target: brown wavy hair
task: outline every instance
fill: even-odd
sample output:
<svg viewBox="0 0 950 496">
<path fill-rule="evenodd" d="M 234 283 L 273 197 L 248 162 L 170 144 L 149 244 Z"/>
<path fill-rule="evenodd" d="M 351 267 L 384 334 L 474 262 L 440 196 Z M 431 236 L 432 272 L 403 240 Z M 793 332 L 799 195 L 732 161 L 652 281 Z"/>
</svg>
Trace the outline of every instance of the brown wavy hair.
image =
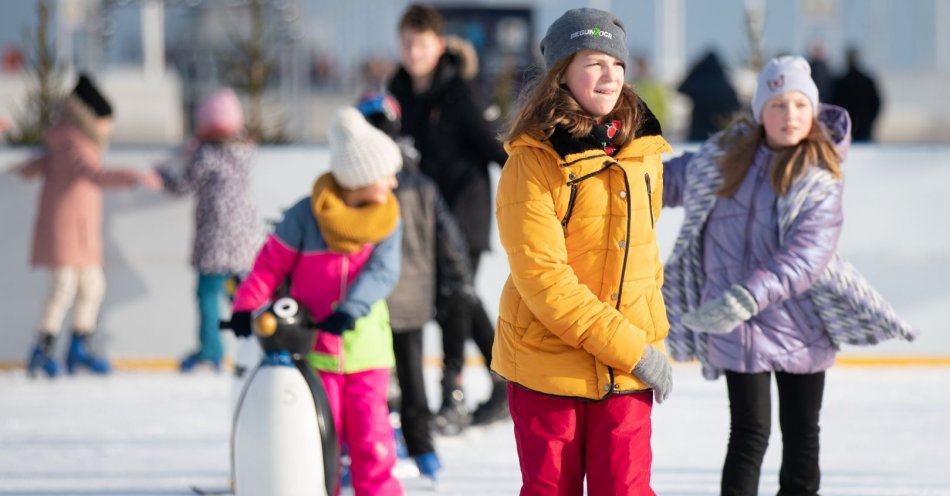
<svg viewBox="0 0 950 496">
<path fill-rule="evenodd" d="M 836 178 L 840 178 L 842 174 L 840 166 L 841 158 L 823 126 L 815 119 L 808 135 L 797 145 L 777 150 L 773 158 L 774 168 L 770 179 L 772 187 L 778 195 L 785 195 L 793 182 L 803 175 L 809 166 L 815 165 L 825 168 Z M 720 143 L 726 152 L 719 162 L 723 183 L 717 194 L 720 198 L 733 196 L 739 188 L 753 162 L 757 147 L 767 139 L 764 126 L 756 123 L 748 116 L 737 118 L 723 135 Z"/>
<path fill-rule="evenodd" d="M 501 138 L 508 143 L 524 133 L 539 139 L 549 139 L 558 125 L 563 125 L 575 139 L 590 135 L 594 121 L 588 113 L 583 110 L 566 85 L 560 82 L 568 66 L 576 54 L 562 60 L 545 73 L 538 75 L 522 92 L 520 99 L 520 108 L 510 122 L 507 130 Z M 611 112 L 606 116 L 604 120 L 619 120 L 622 124 L 619 132 L 613 141 L 619 149 L 634 138 L 642 117 L 638 108 L 639 98 L 629 83 L 624 83 L 618 100 Z M 540 68 L 535 68 L 536 73 L 542 72 Z"/>
</svg>

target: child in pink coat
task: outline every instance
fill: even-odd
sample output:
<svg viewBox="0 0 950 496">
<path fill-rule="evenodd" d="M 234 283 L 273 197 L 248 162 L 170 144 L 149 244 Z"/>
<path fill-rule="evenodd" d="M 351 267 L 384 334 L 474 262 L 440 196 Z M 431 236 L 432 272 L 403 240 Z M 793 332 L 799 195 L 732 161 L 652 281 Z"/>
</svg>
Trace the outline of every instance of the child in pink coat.
<svg viewBox="0 0 950 496">
<path fill-rule="evenodd" d="M 98 374 L 107 374 L 111 368 L 109 362 L 91 351 L 88 340 L 96 329 L 98 314 L 105 290 L 105 277 L 102 267 L 102 189 L 130 188 L 141 184 L 153 189 L 159 187 L 153 177 L 130 169 L 103 168 L 102 155 L 112 130 L 112 107 L 89 77 L 82 75 L 73 91 L 66 100 L 59 119 L 46 134 L 44 154 L 15 170 L 23 178 L 43 177 L 43 185 L 34 232 L 32 262 L 33 266 L 49 268 L 51 275 L 50 291 L 42 310 L 36 345 L 31 349 L 26 370 L 32 377 L 41 371 L 51 378 L 59 375 L 60 366 L 53 356 L 53 346 L 67 311 L 73 306 L 73 329 L 66 361 L 67 370 L 72 373 L 82 367 Z"/>
</svg>

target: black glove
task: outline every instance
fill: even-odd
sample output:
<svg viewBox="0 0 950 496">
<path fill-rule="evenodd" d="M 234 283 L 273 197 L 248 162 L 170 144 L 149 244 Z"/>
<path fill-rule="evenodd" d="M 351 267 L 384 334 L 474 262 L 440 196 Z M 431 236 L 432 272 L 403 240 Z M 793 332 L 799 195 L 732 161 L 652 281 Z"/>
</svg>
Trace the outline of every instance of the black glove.
<svg viewBox="0 0 950 496">
<path fill-rule="evenodd" d="M 236 337 L 246 337 L 250 336 L 252 331 L 251 324 L 251 311 L 236 311 L 232 313 L 230 326 Z"/>
<path fill-rule="evenodd" d="M 319 330 L 333 334 L 338 336 L 342 335 L 344 331 L 352 330 L 355 324 L 355 319 L 344 311 L 334 311 L 331 315 L 324 320 L 316 325 Z"/>
</svg>

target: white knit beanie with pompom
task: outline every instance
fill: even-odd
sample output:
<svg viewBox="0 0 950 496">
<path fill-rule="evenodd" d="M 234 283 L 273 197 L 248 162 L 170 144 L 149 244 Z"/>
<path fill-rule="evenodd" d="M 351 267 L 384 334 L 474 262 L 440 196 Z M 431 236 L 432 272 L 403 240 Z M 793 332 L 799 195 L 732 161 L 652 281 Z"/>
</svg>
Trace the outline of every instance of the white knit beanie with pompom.
<svg viewBox="0 0 950 496">
<path fill-rule="evenodd" d="M 402 165 L 402 157 L 399 146 L 387 135 L 370 124 L 356 108 L 346 107 L 337 111 L 330 123 L 328 134 L 330 153 L 330 169 L 334 178 L 341 187 L 348 189 L 356 189 L 367 186 L 386 176 L 394 174 L 399 171 Z"/>
</svg>

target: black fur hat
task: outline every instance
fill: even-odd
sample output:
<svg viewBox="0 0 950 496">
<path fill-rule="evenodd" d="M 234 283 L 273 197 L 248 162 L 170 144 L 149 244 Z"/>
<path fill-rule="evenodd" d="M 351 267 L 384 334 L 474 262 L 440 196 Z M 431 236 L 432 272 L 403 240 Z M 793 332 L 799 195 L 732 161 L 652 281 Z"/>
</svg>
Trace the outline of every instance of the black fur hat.
<svg viewBox="0 0 950 496">
<path fill-rule="evenodd" d="M 108 101 L 101 93 L 89 77 L 85 74 L 81 74 L 77 84 L 72 93 L 94 112 L 97 117 L 111 117 L 113 113 L 112 107 Z"/>
</svg>

